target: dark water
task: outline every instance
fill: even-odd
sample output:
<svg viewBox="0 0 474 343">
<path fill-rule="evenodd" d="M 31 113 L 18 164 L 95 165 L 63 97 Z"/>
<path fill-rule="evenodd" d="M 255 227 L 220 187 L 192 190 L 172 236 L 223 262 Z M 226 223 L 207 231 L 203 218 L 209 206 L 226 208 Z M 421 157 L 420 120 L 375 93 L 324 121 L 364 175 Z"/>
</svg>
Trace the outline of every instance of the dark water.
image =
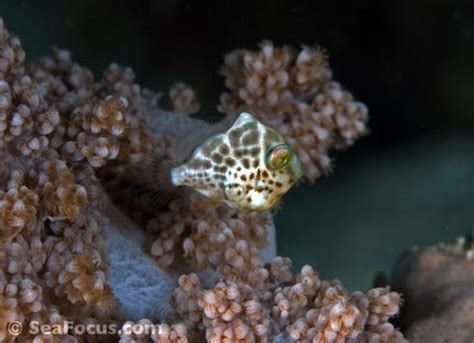
<svg viewBox="0 0 474 343">
<path fill-rule="evenodd" d="M 135 70 L 139 84 L 165 91 L 173 81 L 182 80 L 198 89 L 203 115 L 214 115 L 224 80 L 216 74 L 225 52 L 237 48 L 254 49 L 263 38 L 273 40 L 276 45 L 319 44 L 327 49 L 335 78 L 369 106 L 371 134 L 347 151 L 335 154 L 335 172 L 311 186 L 304 184 L 285 197 L 285 206 L 276 218 L 280 254 L 290 256 L 298 267 L 307 263 L 316 267 L 325 278 L 338 277 L 352 288 L 368 288 L 376 271 L 389 271 L 398 254 L 411 246 L 431 244 L 473 231 L 474 224 L 474 2 L 470 1 L 332 1 L 269 1 L 218 1 L 212 2 L 168 0 L 37 1 L 1 0 L 0 13 L 9 28 L 20 36 L 30 59 L 50 53 L 50 46 L 57 46 L 71 50 L 75 59 L 99 74 L 111 61 L 130 66 Z"/>
</svg>

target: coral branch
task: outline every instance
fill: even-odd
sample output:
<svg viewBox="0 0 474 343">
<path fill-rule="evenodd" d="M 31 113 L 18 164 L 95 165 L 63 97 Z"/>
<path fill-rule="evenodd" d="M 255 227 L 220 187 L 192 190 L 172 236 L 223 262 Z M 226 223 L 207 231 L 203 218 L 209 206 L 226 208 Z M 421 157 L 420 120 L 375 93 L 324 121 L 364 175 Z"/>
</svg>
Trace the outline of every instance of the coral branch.
<svg viewBox="0 0 474 343">
<path fill-rule="evenodd" d="M 265 266 L 257 265 L 266 273 L 259 273 L 260 279 L 256 287 L 245 281 L 231 281 L 227 279 L 219 281 L 209 289 L 203 287 L 195 274 L 181 276 L 179 282 L 180 286 L 174 291 L 173 297 L 179 317 L 192 331 L 204 327 L 207 341 L 214 342 L 237 341 L 250 342 L 257 341 L 266 342 L 282 336 L 291 341 L 306 342 L 405 342 L 401 333 L 388 322 L 388 318 L 398 313 L 400 296 L 386 288 L 376 288 L 365 293 L 359 292 L 349 293 L 338 280 L 330 281 L 321 281 L 315 271 L 309 266 L 304 266 L 299 274 L 293 275 L 289 270 L 290 260 L 277 257 L 271 265 Z M 247 276 L 242 276 L 242 280 L 254 280 L 253 271 L 246 270 Z"/>
<path fill-rule="evenodd" d="M 257 116 L 261 121 L 279 130 L 293 146 L 303 163 L 306 178 L 312 181 L 330 170 L 331 164 L 328 154 L 331 149 L 341 149 L 353 144 L 356 139 L 367 133 L 366 123 L 368 119 L 368 111 L 365 105 L 354 100 L 352 94 L 342 88 L 340 84 L 333 81 L 325 53 L 319 49 L 303 46 L 299 52 L 289 47 L 275 48 L 271 42 L 262 42 L 259 51 L 237 50 L 226 55 L 224 65 L 221 71 L 225 78 L 225 83 L 231 92 L 222 94 L 219 109 L 229 115 L 245 109 Z"/>
<path fill-rule="evenodd" d="M 96 320 L 108 314 L 115 304 L 106 276 L 108 264 L 104 244 L 104 229 L 107 221 L 98 210 L 104 198 L 100 185 L 92 168 L 97 166 L 97 158 L 112 159 L 116 154 L 108 143 L 110 138 L 122 134 L 125 123 L 120 119 L 119 100 L 110 98 L 97 101 L 95 106 L 85 115 L 77 115 L 79 109 L 87 108 L 93 99 L 93 81 L 90 71 L 73 63 L 66 52 L 59 50 L 54 58 L 47 58 L 34 65 L 24 65 L 25 56 L 19 40 L 8 32 L 0 19 L 0 151 L 2 168 L 0 172 L 0 266 L 0 300 L 1 314 L 0 337 L 7 338 L 6 323 L 12 319 L 25 323 L 35 319 L 41 324 L 52 324 L 68 318 L 79 323 L 91 319 Z M 78 158 L 71 139 L 77 139 L 76 146 L 88 159 Z M 31 339 L 25 329 L 22 339 Z"/>
<path fill-rule="evenodd" d="M 187 114 L 191 114 L 195 113 L 199 111 L 200 105 L 194 89 L 185 84 L 180 82 L 174 84 L 169 93 L 170 99 L 173 105 L 173 111 L 186 113 Z"/>
<path fill-rule="evenodd" d="M 414 343 L 441 341 L 458 342 L 469 342 L 474 340 L 474 329 L 472 324 L 474 319 L 474 246 L 469 243 L 461 236 L 454 244 L 442 244 L 438 246 L 416 249 L 402 257 L 398 262 L 394 270 L 394 286 L 405 294 L 406 302 L 401 318 L 401 322 L 407 329 L 407 337 Z"/>
</svg>

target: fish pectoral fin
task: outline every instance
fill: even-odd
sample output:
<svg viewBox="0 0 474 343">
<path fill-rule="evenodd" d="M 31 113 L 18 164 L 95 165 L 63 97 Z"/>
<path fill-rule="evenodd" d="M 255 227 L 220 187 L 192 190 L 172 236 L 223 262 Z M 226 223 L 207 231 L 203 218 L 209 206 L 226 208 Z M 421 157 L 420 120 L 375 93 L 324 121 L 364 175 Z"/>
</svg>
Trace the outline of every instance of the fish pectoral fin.
<svg viewBox="0 0 474 343">
<path fill-rule="evenodd" d="M 142 163 L 138 166 L 134 172 L 133 181 L 134 179 L 141 193 L 146 199 L 146 212 L 152 212 L 160 208 L 164 207 L 170 200 L 177 188 L 173 183 L 171 177 L 171 172 L 175 165 L 172 161 L 160 158 L 154 155 L 150 155 L 145 157 Z"/>
<path fill-rule="evenodd" d="M 255 122 L 257 121 L 255 117 L 249 113 L 247 112 L 241 112 L 240 114 L 235 121 L 234 125 L 239 126 L 251 122 Z"/>
</svg>

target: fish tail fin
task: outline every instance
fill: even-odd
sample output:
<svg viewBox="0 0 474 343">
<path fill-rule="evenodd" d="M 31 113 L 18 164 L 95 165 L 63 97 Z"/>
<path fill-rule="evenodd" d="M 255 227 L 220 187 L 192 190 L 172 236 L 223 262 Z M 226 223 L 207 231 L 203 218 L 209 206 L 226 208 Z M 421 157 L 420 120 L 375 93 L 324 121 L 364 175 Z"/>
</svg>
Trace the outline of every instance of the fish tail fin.
<svg viewBox="0 0 474 343">
<path fill-rule="evenodd" d="M 139 167 L 135 170 L 135 180 L 137 181 L 139 193 L 145 197 L 147 206 L 145 211 L 150 213 L 155 212 L 168 204 L 178 187 L 173 183 L 172 176 L 172 171 L 177 165 L 170 160 L 160 158 L 154 155 L 147 155 L 144 159 Z"/>
</svg>

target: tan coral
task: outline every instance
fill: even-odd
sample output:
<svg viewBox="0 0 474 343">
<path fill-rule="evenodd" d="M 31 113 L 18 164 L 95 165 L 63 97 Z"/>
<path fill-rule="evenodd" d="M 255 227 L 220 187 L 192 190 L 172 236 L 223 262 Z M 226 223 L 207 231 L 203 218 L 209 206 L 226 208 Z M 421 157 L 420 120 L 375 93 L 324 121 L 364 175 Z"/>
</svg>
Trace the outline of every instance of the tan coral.
<svg viewBox="0 0 474 343">
<path fill-rule="evenodd" d="M 151 113 L 159 109 L 158 104 L 161 98 L 161 94 L 142 88 L 134 82 L 135 76 L 131 68 L 123 68 L 115 64 L 111 64 L 108 69 L 104 72 L 103 79 L 98 83 L 97 87 L 100 94 L 105 96 L 112 95 L 126 105 L 126 109 L 123 113 L 127 128 L 127 132 L 119 137 L 118 141 L 119 153 L 117 158 L 121 163 L 113 168 L 108 168 L 104 171 L 108 176 L 113 175 L 113 179 L 127 183 L 130 176 L 129 171 L 142 165 L 144 160 L 152 154 L 158 158 L 170 158 L 170 151 L 172 147 L 170 140 L 166 137 L 157 137 L 153 134 L 152 129 L 149 124 Z M 123 189 L 123 185 L 117 187 L 116 183 L 106 184 L 114 198 L 118 190 Z"/>
<path fill-rule="evenodd" d="M 1 241 L 5 241 L 12 238 L 24 228 L 35 225 L 37 213 L 37 208 L 39 200 L 38 196 L 35 192 L 24 185 L 24 179 L 23 172 L 19 170 L 17 170 L 10 172 L 12 177 L 8 183 L 6 191 L 0 191 L 0 225 L 1 229 L 0 233 Z"/>
<path fill-rule="evenodd" d="M 105 227 L 104 219 L 97 209 L 103 197 L 99 190 L 98 179 L 86 171 L 89 165 L 65 158 L 59 154 L 69 127 L 71 111 L 89 97 L 93 96 L 90 71 L 73 63 L 68 53 L 59 50 L 55 59 L 45 59 L 38 64 L 26 66 L 20 42 L 7 31 L 0 21 L 0 127 L 2 166 L 0 173 L 0 218 L 2 226 L 1 238 L 0 275 L 1 287 L 0 305 L 4 310 L 0 316 L 0 336 L 10 338 L 5 331 L 6 322 L 14 319 L 25 325 L 28 321 L 35 320 L 42 324 L 50 324 L 68 319 L 80 322 L 103 317 L 115 304 L 106 279 L 107 260 L 105 256 L 103 232 Z M 55 341 L 56 338 L 46 335 L 36 335 L 36 340 Z M 111 121 L 106 133 L 113 134 L 115 122 Z M 31 340 L 35 337 L 24 331 L 22 339 Z M 117 116 L 117 110 L 112 109 L 113 115 Z"/>
<path fill-rule="evenodd" d="M 0 21 L 0 146 L 6 159 L 0 161 L 0 219 L 2 225 L 0 253 L 0 338 L 7 338 L 6 323 L 12 319 L 25 324 L 32 319 L 44 324 L 60 323 L 67 319 L 80 323 L 110 322 L 115 304 L 107 279 L 108 263 L 105 248 L 106 221 L 100 210 L 105 200 L 103 188 L 137 221 L 156 236 L 149 252 L 160 265 L 171 267 L 182 258 L 192 270 L 213 268 L 222 279 L 205 288 L 194 274 L 179 277 L 179 286 L 173 294 L 176 324 L 157 324 L 153 333 L 122 335 L 121 341 L 185 342 L 205 337 L 214 342 L 244 340 L 269 341 L 278 335 L 288 335 L 296 339 L 320 338 L 324 342 L 351 338 L 361 341 L 400 342 L 403 336 L 386 321 L 399 310 L 399 296 L 385 288 L 349 294 L 338 281 L 322 281 L 311 267 L 305 266 L 297 276 L 292 273 L 290 259 L 280 257 L 264 266 L 258 256 L 258 250 L 266 244 L 271 217 L 269 212 L 239 212 L 224 205 L 215 204 L 194 192 L 180 191 L 157 212 L 143 211 L 153 201 L 139 194 L 134 172 L 149 156 L 177 161 L 177 138 L 153 126 L 163 113 L 159 105 L 161 94 L 143 88 L 137 84 L 132 70 L 113 64 L 106 70 L 101 80 L 96 83 L 90 70 L 74 62 L 67 50 L 56 50 L 52 57 L 46 57 L 33 64 L 24 64 L 24 53 L 19 40 L 8 32 Z M 243 108 L 249 109 L 263 121 L 284 133 L 305 164 L 306 177 L 313 179 L 330 169 L 329 149 L 346 147 L 366 131 L 367 110 L 337 83 L 333 82 L 326 56 L 320 49 L 304 47 L 298 52 L 290 47 L 276 48 L 265 42 L 260 52 L 238 51 L 227 56 L 223 72 L 231 92 L 222 96 L 221 108 L 229 114 Z M 175 110 L 190 113 L 199 109 L 194 91 L 178 83 L 169 94 Z M 22 339 L 52 341 L 65 337 L 30 336 L 26 332 Z M 152 324 L 151 320 L 141 320 L 139 324 Z"/>
<path fill-rule="evenodd" d="M 85 207 L 87 203 L 87 193 L 84 187 L 76 183 L 73 171 L 68 168 L 63 160 L 48 160 L 42 163 L 38 175 L 39 185 L 41 188 L 42 199 L 41 200 L 50 217 L 58 219 L 63 219 L 74 220 Z"/>
<path fill-rule="evenodd" d="M 372 327 L 368 327 L 364 333 L 357 341 L 365 343 L 380 342 L 395 343 L 399 342 L 404 343 L 410 342 L 404 338 L 402 333 L 398 330 L 390 323 L 386 323 Z"/>
<path fill-rule="evenodd" d="M 251 112 L 266 124 L 275 128 L 284 134 L 303 162 L 305 175 L 311 182 L 331 169 L 330 150 L 344 148 L 353 144 L 355 140 L 367 132 L 366 123 L 368 119 L 368 112 L 366 106 L 354 100 L 352 95 L 341 87 L 339 83 L 332 81 L 332 73 L 329 67 L 325 53 L 320 49 L 303 46 L 299 52 L 288 47 L 275 48 L 271 42 L 262 42 L 260 51 L 237 50 L 227 55 L 221 72 L 226 79 L 226 86 L 230 89 L 230 93 L 222 93 L 220 110 L 228 115 L 245 109 Z"/>
<path fill-rule="evenodd" d="M 198 302 L 201 288 L 199 279 L 196 274 L 190 274 L 188 275 L 183 275 L 179 277 L 179 286 L 175 289 L 171 300 L 176 312 L 180 314 L 185 324 L 190 327 L 197 325 L 202 319 L 202 312 Z"/>
<path fill-rule="evenodd" d="M 151 321 L 147 319 L 143 319 L 135 323 L 130 321 L 128 321 L 122 325 L 119 343 L 126 343 L 151 342 L 158 343 L 188 343 L 188 335 L 186 327 L 181 324 L 175 324 L 171 325 L 163 324 L 155 324 Z"/>
<path fill-rule="evenodd" d="M 25 57 L 25 52 L 22 47 L 20 40 L 14 35 L 7 31 L 4 25 L 4 22 L 2 18 L 0 18 L 0 72 L 4 74 L 10 75 L 21 74 L 23 70 L 23 64 Z"/>
<path fill-rule="evenodd" d="M 204 316 L 203 323 L 206 327 L 206 337 L 209 342 L 219 342 L 227 340 L 239 340 L 251 342 L 257 339 L 265 339 L 269 332 L 270 328 L 270 321 L 268 312 L 257 299 L 257 294 L 250 288 L 242 284 L 238 284 L 231 282 L 219 282 L 213 289 L 203 291 L 198 301 L 198 305 L 203 309 Z"/>
<path fill-rule="evenodd" d="M 182 112 L 188 114 L 193 114 L 199 111 L 200 105 L 194 89 L 187 85 L 181 82 L 176 82 L 172 87 L 169 92 L 169 97 L 172 103 L 173 107 L 173 111 L 178 112 Z"/>
<path fill-rule="evenodd" d="M 103 166 L 107 160 L 115 159 L 119 152 L 118 137 L 124 133 L 126 125 L 124 114 L 127 104 L 126 99 L 118 99 L 110 96 L 95 103 L 88 103 L 75 109 L 71 114 L 69 126 L 67 130 L 68 138 L 64 145 L 63 151 L 71 156 L 72 161 L 80 161 L 86 157 L 91 166 L 95 168 Z"/>
<path fill-rule="evenodd" d="M 275 337 L 286 333 L 289 340 L 301 342 L 319 342 L 323 343 L 336 342 L 405 342 L 403 335 L 388 322 L 389 317 L 397 314 L 400 301 L 400 296 L 386 288 L 371 289 L 366 293 L 359 292 L 349 293 L 338 280 L 328 281 L 321 281 L 314 270 L 309 266 L 304 266 L 299 274 L 288 274 L 288 259 L 277 257 L 266 269 L 271 271 L 271 275 L 264 278 L 262 287 L 255 287 L 242 280 L 251 279 L 243 276 L 240 281 L 235 282 L 224 279 L 208 289 L 202 287 L 196 275 L 181 276 L 180 285 L 174 292 L 174 300 L 179 318 L 187 318 L 192 308 L 195 320 L 187 323 L 188 327 L 197 330 L 203 325 L 207 340 L 214 342 L 225 342 L 234 340 L 271 342 Z M 200 307 L 202 316 L 195 310 Z M 246 273 L 253 272 L 247 269 Z M 280 281 L 275 278 L 280 276 Z"/>
<path fill-rule="evenodd" d="M 465 238 L 459 236 L 454 243 L 447 244 L 442 243 L 437 246 L 415 249 L 401 257 L 393 270 L 394 284 L 404 295 L 405 302 L 400 321 L 407 329 L 407 338 L 412 342 L 448 341 L 453 343 L 474 341 L 474 330 L 472 325 L 474 309 L 474 262 L 471 257 L 474 246 L 472 242 Z"/>
<path fill-rule="evenodd" d="M 173 201 L 149 223 L 148 229 L 153 232 L 157 232 L 157 240 L 153 243 L 151 252 L 158 262 L 168 267 L 175 259 L 176 245 L 181 244 L 184 251 L 184 259 L 197 268 L 202 268 L 210 266 L 216 267 L 222 266 L 223 275 L 241 275 L 241 271 L 256 264 L 257 248 L 262 246 L 266 243 L 267 231 L 267 225 L 270 225 L 268 213 L 249 212 L 249 213 L 239 212 L 224 205 L 215 206 L 210 200 L 194 192 L 190 196 L 186 194 Z M 238 256 L 242 253 L 246 256 Z"/>
<path fill-rule="evenodd" d="M 367 297 L 370 304 L 368 309 L 369 311 L 368 323 L 371 325 L 376 325 L 380 322 L 385 322 L 391 317 L 395 315 L 399 312 L 399 306 L 401 301 L 399 293 L 391 292 L 387 286 L 386 288 L 375 288 L 367 292 Z"/>
</svg>

